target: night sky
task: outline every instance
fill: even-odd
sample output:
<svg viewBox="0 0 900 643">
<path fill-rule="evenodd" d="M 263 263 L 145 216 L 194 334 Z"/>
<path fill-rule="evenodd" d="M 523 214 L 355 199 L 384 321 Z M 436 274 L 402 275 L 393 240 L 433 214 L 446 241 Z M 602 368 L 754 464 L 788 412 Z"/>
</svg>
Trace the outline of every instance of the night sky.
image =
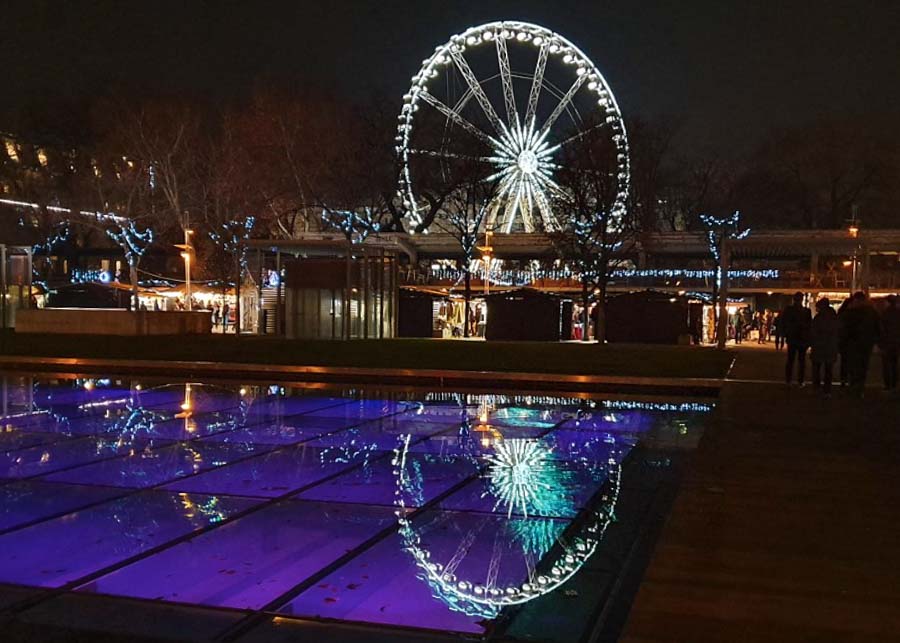
<svg viewBox="0 0 900 643">
<path fill-rule="evenodd" d="M 344 0 L 268 2 L 52 2 L 28 0 L 3 3 L 0 14 L 4 26 L 0 47 L 0 130 L 37 132 L 49 136 L 76 136 L 83 108 L 92 95 L 112 91 L 127 94 L 185 93 L 225 100 L 247 97 L 255 83 L 273 82 L 298 88 L 323 87 L 356 101 L 376 90 L 399 101 L 421 61 L 453 33 L 482 22 L 503 18 L 535 21 L 564 35 L 590 55 L 615 92 L 626 116 L 664 115 L 682 122 L 680 142 L 725 151 L 746 149 L 772 129 L 806 122 L 824 115 L 863 119 L 897 128 L 900 104 L 900 9 L 894 0 L 761 0 L 757 2 L 733 0 L 497 1 L 450 2 L 379 0 L 352 2 Z"/>
</svg>

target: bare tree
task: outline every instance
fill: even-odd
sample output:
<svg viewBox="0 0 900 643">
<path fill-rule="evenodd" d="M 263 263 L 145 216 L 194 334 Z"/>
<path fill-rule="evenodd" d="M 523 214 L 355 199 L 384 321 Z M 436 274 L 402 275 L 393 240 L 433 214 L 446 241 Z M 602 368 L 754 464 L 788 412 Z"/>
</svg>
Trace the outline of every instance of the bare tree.
<svg viewBox="0 0 900 643">
<path fill-rule="evenodd" d="M 452 184 L 438 190 L 443 196 L 440 200 L 441 205 L 433 218 L 433 226 L 456 240 L 458 246 L 457 265 L 463 275 L 464 285 L 464 337 L 469 337 L 469 325 L 472 291 L 471 286 L 472 272 L 471 268 L 479 237 L 485 230 L 485 226 L 492 208 L 499 207 L 498 198 L 498 180 L 485 178 L 483 165 L 476 161 L 462 161 L 456 164 L 452 177 L 448 182 Z"/>
<path fill-rule="evenodd" d="M 622 264 L 635 238 L 635 223 L 633 214 L 617 201 L 616 160 L 617 150 L 599 128 L 593 128 L 569 147 L 555 178 L 561 189 L 556 194 L 558 209 L 562 214 L 562 229 L 551 232 L 550 237 L 561 259 L 572 264 L 577 268 L 582 289 L 583 323 L 585 329 L 589 328 L 588 308 L 592 289 L 596 291 L 597 321 L 594 334 L 598 341 L 606 341 L 606 310 L 608 283 L 614 270 Z M 588 339 L 586 331 L 583 338 Z"/>
</svg>

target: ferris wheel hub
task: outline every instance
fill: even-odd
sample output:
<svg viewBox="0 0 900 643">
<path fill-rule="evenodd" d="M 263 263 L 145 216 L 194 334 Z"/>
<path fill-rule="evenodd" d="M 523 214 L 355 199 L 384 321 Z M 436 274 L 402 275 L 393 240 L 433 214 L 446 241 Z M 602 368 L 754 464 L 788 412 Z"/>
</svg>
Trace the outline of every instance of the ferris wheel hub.
<svg viewBox="0 0 900 643">
<path fill-rule="evenodd" d="M 518 156 L 517 163 L 520 171 L 525 174 L 532 174 L 537 170 L 538 164 L 538 158 L 534 151 L 530 149 L 524 149 Z"/>
</svg>

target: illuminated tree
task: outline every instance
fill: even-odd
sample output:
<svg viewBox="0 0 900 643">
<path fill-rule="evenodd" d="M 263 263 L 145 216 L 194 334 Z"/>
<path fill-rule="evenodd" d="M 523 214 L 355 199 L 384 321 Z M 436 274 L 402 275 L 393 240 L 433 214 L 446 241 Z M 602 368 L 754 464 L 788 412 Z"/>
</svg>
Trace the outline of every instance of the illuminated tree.
<svg viewBox="0 0 900 643">
<path fill-rule="evenodd" d="M 550 233 L 550 237 L 561 259 L 576 268 L 582 289 L 584 340 L 588 339 L 589 318 L 588 310 L 592 288 L 596 290 L 597 321 L 593 335 L 599 341 L 604 341 L 606 334 L 606 308 L 608 283 L 613 271 L 622 266 L 635 238 L 635 223 L 631 213 L 619 207 L 619 181 L 617 177 L 617 149 L 599 129 L 591 129 L 568 149 L 556 174 L 560 189 L 554 193 L 560 217 L 560 229 Z"/>
</svg>

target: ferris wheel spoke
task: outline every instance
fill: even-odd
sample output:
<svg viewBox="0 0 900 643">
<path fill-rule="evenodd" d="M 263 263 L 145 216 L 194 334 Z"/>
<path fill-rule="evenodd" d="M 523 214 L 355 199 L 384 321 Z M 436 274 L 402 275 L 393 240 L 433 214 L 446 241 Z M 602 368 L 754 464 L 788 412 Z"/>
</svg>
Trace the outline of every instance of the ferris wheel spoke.
<svg viewBox="0 0 900 643">
<path fill-rule="evenodd" d="M 508 166 L 482 180 L 486 183 L 498 179 L 503 179 L 498 189 L 498 195 L 504 188 L 505 183 L 510 180 L 516 171 L 516 166 Z"/>
<path fill-rule="evenodd" d="M 471 68 L 460 52 L 451 52 L 452 58 L 457 68 L 463 76 L 488 119 L 494 127 L 498 134 L 503 134 L 505 127 L 494 109 Z"/>
<path fill-rule="evenodd" d="M 534 224 L 531 205 L 532 201 L 531 193 L 532 189 L 532 184 L 530 179 L 526 179 L 523 181 L 521 202 L 519 206 L 522 216 L 524 226 L 526 232 L 534 232 Z"/>
<path fill-rule="evenodd" d="M 537 141 L 543 141 L 550 129 L 559 117 L 572 101 L 575 95 L 584 83 L 587 77 L 587 73 L 578 76 L 556 107 L 542 126 L 538 135 Z"/>
<path fill-rule="evenodd" d="M 537 64 L 536 65 L 524 121 L 525 127 L 533 129 L 537 106 L 540 94 L 543 84 L 543 79 L 549 52 L 547 45 L 542 45 L 539 51 Z"/>
<path fill-rule="evenodd" d="M 559 227 L 550 205 L 546 197 L 546 193 L 541 189 L 535 190 L 535 198 L 541 213 L 541 217 L 545 224 L 545 227 L 549 229 L 558 229 Z"/>
<path fill-rule="evenodd" d="M 475 137 L 493 147 L 495 147 L 495 141 L 487 134 L 464 118 L 458 113 L 427 91 L 423 90 L 419 94 L 425 102 L 429 104 L 438 111 Z"/>
<path fill-rule="evenodd" d="M 511 191 L 512 198 L 508 201 L 504 227 L 505 232 L 510 233 L 515 219 L 516 215 L 519 210 L 520 201 L 522 197 L 523 181 L 520 180 L 515 182 L 512 190 Z"/>
<path fill-rule="evenodd" d="M 539 156 L 546 156 L 554 153 L 563 147 L 580 139 L 594 130 L 604 127 L 608 125 L 605 121 L 594 125 L 574 135 L 573 135 L 551 147 L 543 149 L 539 154 Z"/>
<path fill-rule="evenodd" d="M 500 562 L 502 558 L 502 543 L 501 532 L 498 531 L 494 538 L 493 548 L 490 562 L 488 567 L 486 579 L 485 583 L 485 587 L 489 589 L 495 588 L 500 568 Z"/>
<path fill-rule="evenodd" d="M 408 154 L 420 156 L 427 156 L 440 158 L 466 160 L 493 164 L 497 165 L 505 162 L 505 159 L 494 156 L 490 157 L 466 155 L 443 151 L 419 149 L 410 149 Z"/>
<path fill-rule="evenodd" d="M 518 129 L 519 122 L 512 82 L 511 71 L 508 52 L 505 38 L 497 38 L 495 41 L 498 55 L 499 65 L 504 96 L 508 124 L 511 129 Z"/>
</svg>

